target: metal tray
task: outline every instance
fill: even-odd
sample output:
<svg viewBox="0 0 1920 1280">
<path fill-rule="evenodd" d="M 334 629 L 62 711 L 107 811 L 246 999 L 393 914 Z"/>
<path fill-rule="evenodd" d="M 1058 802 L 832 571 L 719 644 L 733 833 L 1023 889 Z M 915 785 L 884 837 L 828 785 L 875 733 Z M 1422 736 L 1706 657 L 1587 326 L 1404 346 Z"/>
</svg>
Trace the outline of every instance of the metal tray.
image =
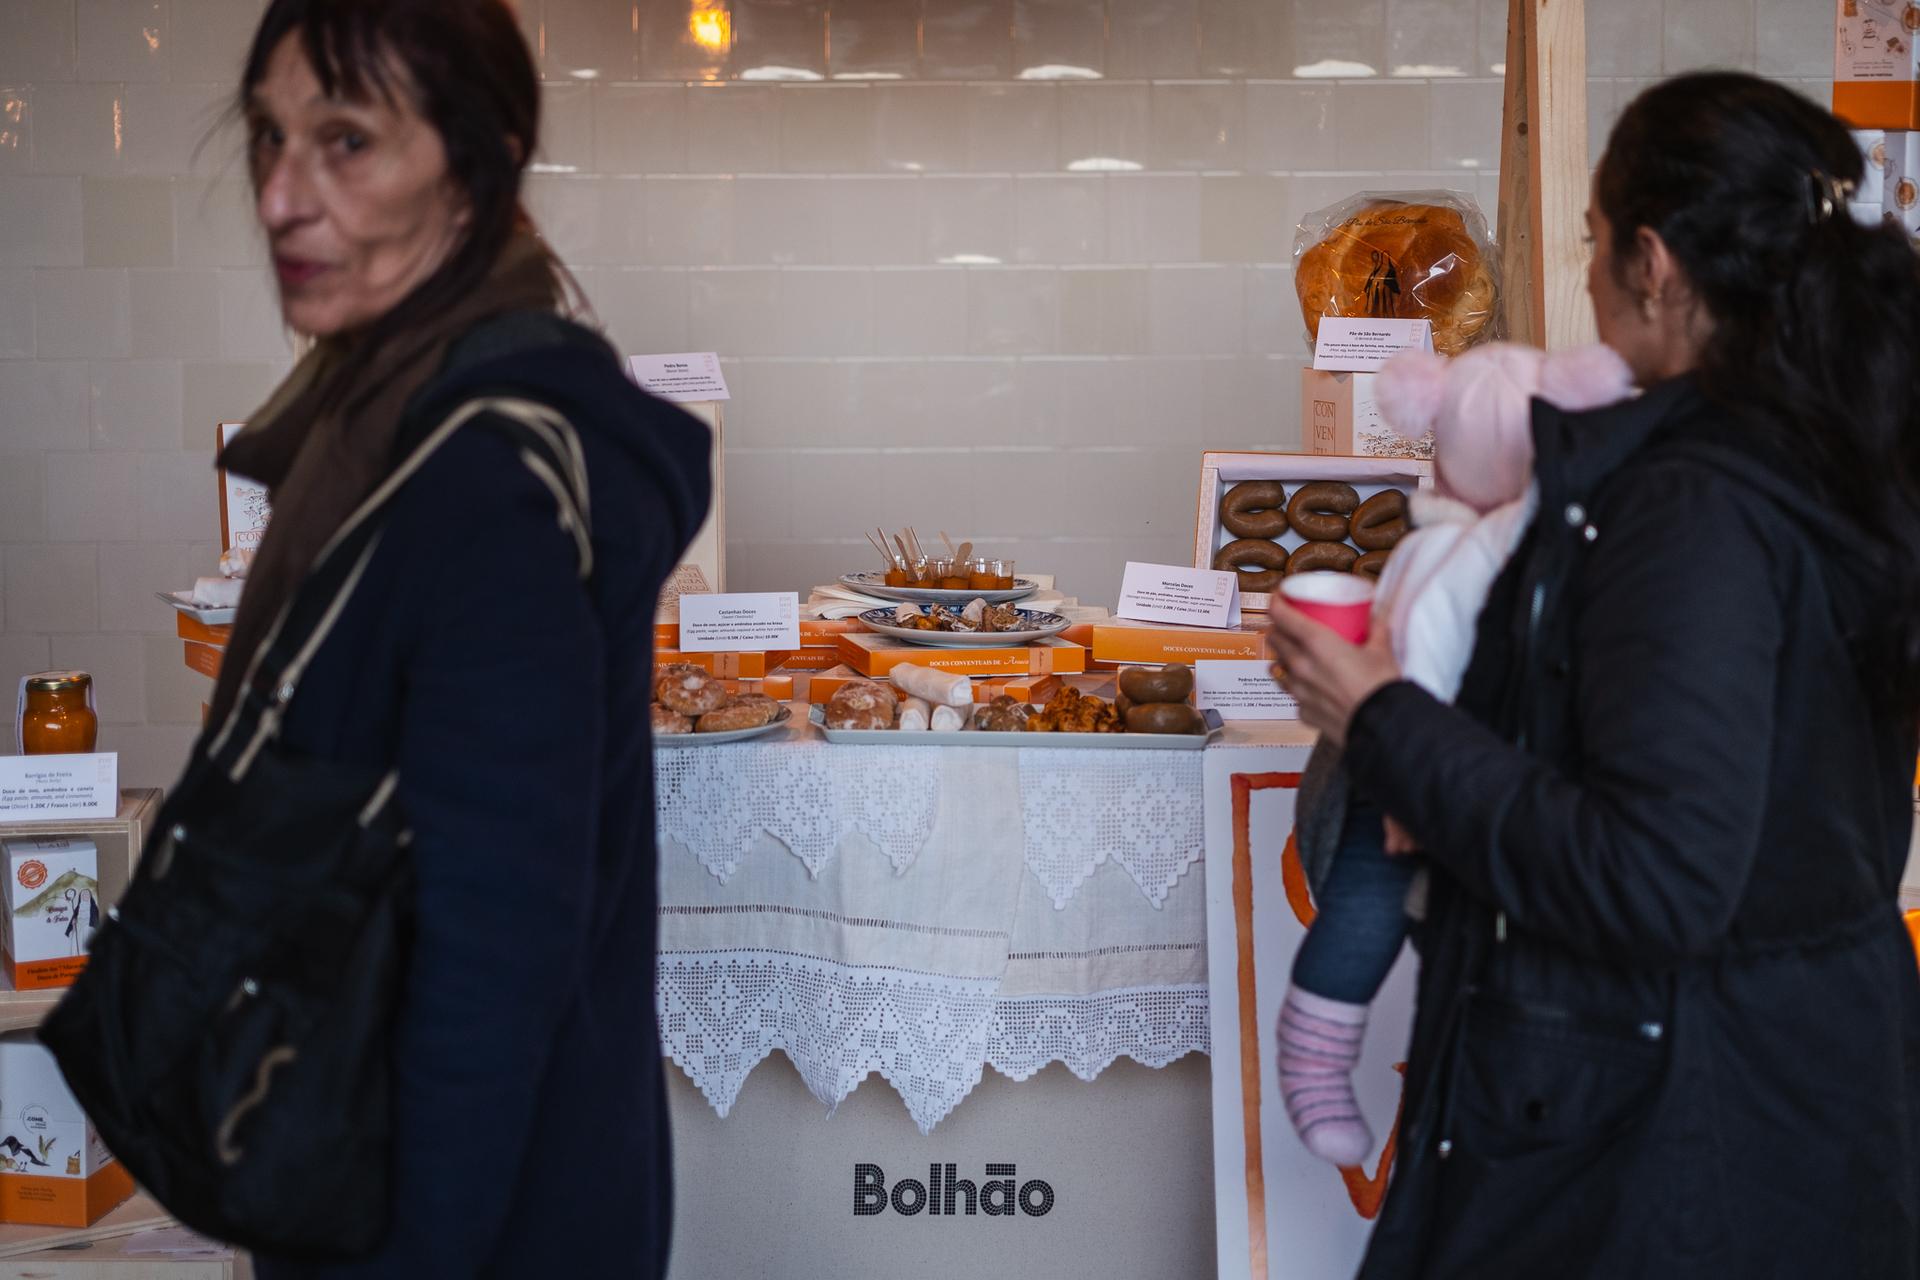
<svg viewBox="0 0 1920 1280">
<path fill-rule="evenodd" d="M 991 604 L 1009 603 L 1023 599 L 1038 592 L 1038 584 L 1029 579 L 1015 577 L 1015 587 L 1010 590 L 951 590 L 891 587 L 884 584 L 884 575 L 866 572 L 843 575 L 839 580 L 840 584 L 862 594 L 881 599 L 921 604 L 941 604 L 960 609 L 973 599 L 980 598 Z"/>
<path fill-rule="evenodd" d="M 824 727 L 824 706 L 814 705 L 810 712 L 810 721 L 830 743 L 855 745 L 940 746 L 995 748 L 1081 748 L 1194 751 L 1203 749 L 1222 732 L 1224 724 L 1216 709 L 1203 711 L 1208 730 L 1206 734 L 1186 735 L 1124 733 L 1117 734 L 991 731 L 903 732 L 897 730 L 837 730 Z"/>
<path fill-rule="evenodd" d="M 656 747 L 675 748 L 723 745 L 753 739 L 785 727 L 792 719 L 791 707 L 783 704 L 773 720 L 764 725 L 753 728 L 709 733 L 653 734 L 653 742 Z"/>
<path fill-rule="evenodd" d="M 870 631 L 927 647 L 947 649 L 991 648 L 1025 644 L 1062 633 L 1072 625 L 1064 615 L 1043 611 L 1018 610 L 1020 617 L 1031 625 L 1017 631 L 997 632 L 953 632 L 921 630 L 897 625 L 891 621 L 894 611 L 889 609 L 873 609 L 859 615 L 859 621 Z"/>
</svg>

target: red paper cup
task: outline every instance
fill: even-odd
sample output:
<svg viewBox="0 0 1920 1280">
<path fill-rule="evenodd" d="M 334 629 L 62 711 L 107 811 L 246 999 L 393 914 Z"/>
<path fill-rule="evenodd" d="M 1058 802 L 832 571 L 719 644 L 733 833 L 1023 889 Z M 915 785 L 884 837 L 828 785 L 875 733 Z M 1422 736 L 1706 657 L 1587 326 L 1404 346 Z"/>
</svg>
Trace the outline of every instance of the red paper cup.
<svg viewBox="0 0 1920 1280">
<path fill-rule="evenodd" d="M 1364 644 L 1368 637 L 1370 616 L 1375 587 L 1371 580 L 1351 573 L 1316 571 L 1290 575 L 1282 580 L 1279 591 L 1293 609 L 1328 627 L 1353 644 Z"/>
</svg>

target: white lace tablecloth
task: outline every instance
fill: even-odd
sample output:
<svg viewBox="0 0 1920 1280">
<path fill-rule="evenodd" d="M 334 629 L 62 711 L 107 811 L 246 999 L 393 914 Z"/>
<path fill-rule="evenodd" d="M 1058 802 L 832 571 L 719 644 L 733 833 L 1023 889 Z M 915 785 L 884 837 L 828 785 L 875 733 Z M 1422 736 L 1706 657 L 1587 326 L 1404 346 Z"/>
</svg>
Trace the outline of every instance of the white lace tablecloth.
<svg viewBox="0 0 1920 1280">
<path fill-rule="evenodd" d="M 724 1117 L 755 1067 L 777 1048 L 789 1056 L 812 1093 L 831 1109 L 876 1071 L 895 1088 L 920 1131 L 929 1132 L 977 1084 L 986 1065 L 1020 1080 L 1057 1061 L 1088 1081 L 1122 1055 L 1156 1068 L 1209 1045 L 1206 984 L 1201 752 L 830 746 L 804 725 L 747 744 L 658 750 L 656 768 L 662 864 L 658 1000 L 664 1048 Z"/>
</svg>

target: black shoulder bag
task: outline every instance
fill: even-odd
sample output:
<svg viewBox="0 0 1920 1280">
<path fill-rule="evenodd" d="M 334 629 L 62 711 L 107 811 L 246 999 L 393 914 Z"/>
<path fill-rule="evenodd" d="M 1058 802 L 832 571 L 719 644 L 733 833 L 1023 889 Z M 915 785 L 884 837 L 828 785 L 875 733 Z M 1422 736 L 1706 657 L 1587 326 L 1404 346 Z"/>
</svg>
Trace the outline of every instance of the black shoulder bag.
<svg viewBox="0 0 1920 1280">
<path fill-rule="evenodd" d="M 469 399 L 439 423 L 334 536 L 261 646 L 230 717 L 204 734 L 146 844 L 127 893 L 92 943 L 89 963 L 40 1032 L 109 1149 L 167 1210 L 200 1232 L 278 1256 L 322 1260 L 361 1257 L 376 1249 L 387 1231 L 391 1191 L 390 1059 L 394 1015 L 405 972 L 413 904 L 409 832 L 396 800 L 399 775 L 296 754 L 280 742 L 281 717 L 375 552 L 389 502 L 452 432 L 477 419 L 514 437 L 521 459 L 557 497 L 560 525 L 576 538 L 584 579 L 590 571 L 584 462 L 570 424 L 550 408 L 523 399 Z"/>
</svg>

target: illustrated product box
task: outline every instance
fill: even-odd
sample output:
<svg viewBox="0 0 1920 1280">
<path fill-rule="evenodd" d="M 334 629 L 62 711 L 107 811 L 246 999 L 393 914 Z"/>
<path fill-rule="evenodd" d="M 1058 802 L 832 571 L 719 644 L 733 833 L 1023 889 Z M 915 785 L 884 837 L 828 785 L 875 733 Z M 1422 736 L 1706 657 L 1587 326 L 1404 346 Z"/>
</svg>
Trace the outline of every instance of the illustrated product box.
<svg viewBox="0 0 1920 1280">
<path fill-rule="evenodd" d="M 107 1149 L 66 1084 L 51 1053 L 26 1031 L 0 1036 L 0 1222 L 79 1228 L 89 1226 L 133 1194 L 133 1179 Z"/>
<path fill-rule="evenodd" d="M 1853 130 L 1852 135 L 1863 159 L 1863 179 L 1850 198 L 1852 203 L 1879 205 L 1884 198 L 1885 178 L 1889 161 L 1887 145 L 1888 131 L 1881 129 Z"/>
<path fill-rule="evenodd" d="M 98 845 L 83 837 L 50 838 L 14 838 L 0 841 L 7 869 L 4 950 L 6 974 L 15 991 L 68 987 L 85 967 L 88 946 L 100 920 Z M 0 1108 L 6 1105 L 5 1095 L 0 1093 Z"/>
<path fill-rule="evenodd" d="M 1023 645 L 998 648 L 949 649 L 920 645 L 876 634 L 850 634 L 839 637 L 838 645 L 842 660 L 860 674 L 882 679 L 896 665 L 907 663 L 970 676 L 1007 676 L 1081 673 L 1086 669 L 1086 648 L 1054 637 Z"/>
<path fill-rule="evenodd" d="M 1920 235 L 1920 131 L 1888 132 L 1885 141 L 1887 160 L 1882 207 L 1884 216 L 1898 225 L 1911 237 Z"/>
<path fill-rule="evenodd" d="M 1363 500 L 1387 489 L 1431 488 L 1433 464 L 1428 460 L 1210 451 L 1203 453 L 1198 491 L 1193 566 L 1211 568 L 1217 553 L 1237 536 L 1224 528 L 1220 520 L 1221 498 L 1236 484 L 1250 480 L 1279 480 L 1291 496 L 1297 485 L 1318 481 L 1338 481 L 1352 485 Z M 1264 612 L 1270 604 L 1270 593 L 1242 591 L 1242 613 Z M 1274 541 L 1286 552 L 1296 548 L 1305 540 L 1290 530 Z"/>
<path fill-rule="evenodd" d="M 1410 442 L 1391 430 L 1381 418 L 1375 394 L 1376 374 L 1367 372 L 1334 372 L 1309 368 L 1302 371 L 1301 398 L 1302 452 L 1328 456 L 1354 456 L 1431 459 L 1432 437 Z"/>
<path fill-rule="evenodd" d="M 761 678 L 776 664 L 769 661 L 769 654 L 765 652 L 739 651 L 703 652 L 682 652 L 663 648 L 655 652 L 655 670 L 670 663 L 686 663 L 697 667 L 713 675 L 731 678 Z"/>
<path fill-rule="evenodd" d="M 1920 6 L 1905 0 L 1837 0 L 1833 98 L 1833 112 L 1855 129 L 1920 130 L 1920 59 L 1916 59 L 1915 42 L 1920 35 Z"/>
<path fill-rule="evenodd" d="M 1096 663 L 1158 665 L 1213 660 L 1268 660 L 1264 626 L 1244 623 L 1230 628 L 1199 628 L 1120 620 L 1095 625 L 1091 655 Z"/>
</svg>

